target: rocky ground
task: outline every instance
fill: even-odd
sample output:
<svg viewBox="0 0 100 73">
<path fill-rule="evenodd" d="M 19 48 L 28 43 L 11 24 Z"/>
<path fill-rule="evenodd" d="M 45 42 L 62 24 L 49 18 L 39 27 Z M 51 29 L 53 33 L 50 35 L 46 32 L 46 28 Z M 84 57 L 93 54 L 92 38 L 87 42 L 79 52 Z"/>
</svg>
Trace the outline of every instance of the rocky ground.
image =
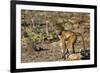
<svg viewBox="0 0 100 73">
<path fill-rule="evenodd" d="M 61 52 L 61 47 L 60 47 L 58 42 L 55 42 L 50 44 L 46 44 L 44 45 L 44 44 L 38 46 L 41 46 L 41 48 L 43 48 L 42 50 L 39 50 L 39 51 L 35 51 L 34 48 L 33 49 L 31 48 L 30 49 L 32 49 L 32 50 L 27 53 L 27 51 L 26 52 L 25 51 L 24 52 L 22 51 L 22 62 L 43 62 L 43 61 L 59 61 L 59 60 L 62 60 L 61 55 L 62 55 L 62 52 Z M 27 49 L 27 48 L 26 48 Z M 26 54 L 27 53 L 27 54 Z"/>
<path fill-rule="evenodd" d="M 57 61 L 64 61 L 64 59 L 62 57 L 62 50 L 60 45 L 60 41 L 56 41 L 58 42 L 48 43 L 50 44 L 47 43 L 43 44 L 45 43 L 41 44 L 39 44 L 36 46 L 40 49 L 36 50 L 35 51 L 33 47 L 31 46 L 33 45 L 28 43 L 28 46 L 23 45 L 22 53 L 21 60 L 22 63 L 31 62 L 42 62 Z M 66 55 L 66 61 L 73 60 L 71 61 L 76 60 L 82 60 L 82 54 L 80 53 L 74 53 L 76 54 L 71 54 L 68 59 Z"/>
</svg>

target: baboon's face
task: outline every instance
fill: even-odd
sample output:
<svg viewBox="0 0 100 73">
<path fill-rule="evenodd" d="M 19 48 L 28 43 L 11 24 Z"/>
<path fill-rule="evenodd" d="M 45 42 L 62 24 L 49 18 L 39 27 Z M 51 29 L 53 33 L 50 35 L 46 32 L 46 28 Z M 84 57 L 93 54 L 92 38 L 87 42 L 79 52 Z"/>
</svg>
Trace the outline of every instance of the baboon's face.
<svg viewBox="0 0 100 73">
<path fill-rule="evenodd" d="M 57 35 L 61 35 L 62 30 L 63 31 L 60 26 L 56 24 L 54 27 L 54 31 Z"/>
</svg>

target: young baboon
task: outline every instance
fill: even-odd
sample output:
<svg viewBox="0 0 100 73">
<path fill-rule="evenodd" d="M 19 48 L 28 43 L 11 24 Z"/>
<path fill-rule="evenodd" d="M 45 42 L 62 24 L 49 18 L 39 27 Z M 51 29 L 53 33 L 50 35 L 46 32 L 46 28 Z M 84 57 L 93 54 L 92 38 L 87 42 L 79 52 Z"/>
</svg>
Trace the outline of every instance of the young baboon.
<svg viewBox="0 0 100 73">
<path fill-rule="evenodd" d="M 64 30 L 64 28 L 58 24 L 54 27 L 56 28 L 54 29 L 57 35 L 61 41 L 62 47 L 62 53 L 63 51 L 62 59 L 63 57 L 65 61 L 66 57 L 66 54 L 68 59 L 69 55 L 75 53 L 75 50 L 74 45 L 76 41 L 78 36 L 81 36 L 82 40 L 83 47 L 84 51 L 85 49 L 84 39 L 82 34 L 77 32 L 73 32 L 69 30 Z"/>
</svg>

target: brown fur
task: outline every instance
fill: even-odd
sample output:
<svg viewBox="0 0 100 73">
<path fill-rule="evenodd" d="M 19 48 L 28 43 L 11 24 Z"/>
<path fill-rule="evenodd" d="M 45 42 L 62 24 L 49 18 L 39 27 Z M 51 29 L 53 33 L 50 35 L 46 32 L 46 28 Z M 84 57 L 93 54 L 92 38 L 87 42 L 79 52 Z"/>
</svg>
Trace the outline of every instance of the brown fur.
<svg viewBox="0 0 100 73">
<path fill-rule="evenodd" d="M 75 50 L 74 45 L 77 39 L 77 36 L 81 36 L 83 44 L 83 48 L 85 49 L 84 39 L 82 34 L 77 32 L 73 32 L 69 30 L 64 30 L 61 26 L 57 25 L 55 28 L 56 33 L 61 41 L 62 45 L 63 53 L 62 58 L 66 59 L 66 54 L 67 54 L 69 58 L 69 55 L 75 53 Z M 58 28 L 58 26 L 59 26 L 59 27 Z M 60 30 L 60 28 L 61 28 L 61 29 Z"/>
</svg>

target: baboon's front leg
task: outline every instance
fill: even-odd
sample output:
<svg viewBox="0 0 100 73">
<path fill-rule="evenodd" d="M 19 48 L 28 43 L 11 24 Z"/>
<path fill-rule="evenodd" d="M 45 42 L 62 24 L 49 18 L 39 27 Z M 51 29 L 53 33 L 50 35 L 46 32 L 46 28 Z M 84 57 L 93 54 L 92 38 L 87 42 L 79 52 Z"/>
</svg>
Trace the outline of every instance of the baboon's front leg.
<svg viewBox="0 0 100 73">
<path fill-rule="evenodd" d="M 66 59 L 66 54 L 68 53 L 68 49 L 66 47 L 66 42 L 63 38 L 62 43 L 62 51 L 63 49 L 62 53 L 62 57 L 65 61 Z"/>
<path fill-rule="evenodd" d="M 66 53 L 68 58 L 68 50 L 67 49 L 63 49 L 63 53 L 62 57 L 65 61 L 66 59 Z"/>
</svg>

